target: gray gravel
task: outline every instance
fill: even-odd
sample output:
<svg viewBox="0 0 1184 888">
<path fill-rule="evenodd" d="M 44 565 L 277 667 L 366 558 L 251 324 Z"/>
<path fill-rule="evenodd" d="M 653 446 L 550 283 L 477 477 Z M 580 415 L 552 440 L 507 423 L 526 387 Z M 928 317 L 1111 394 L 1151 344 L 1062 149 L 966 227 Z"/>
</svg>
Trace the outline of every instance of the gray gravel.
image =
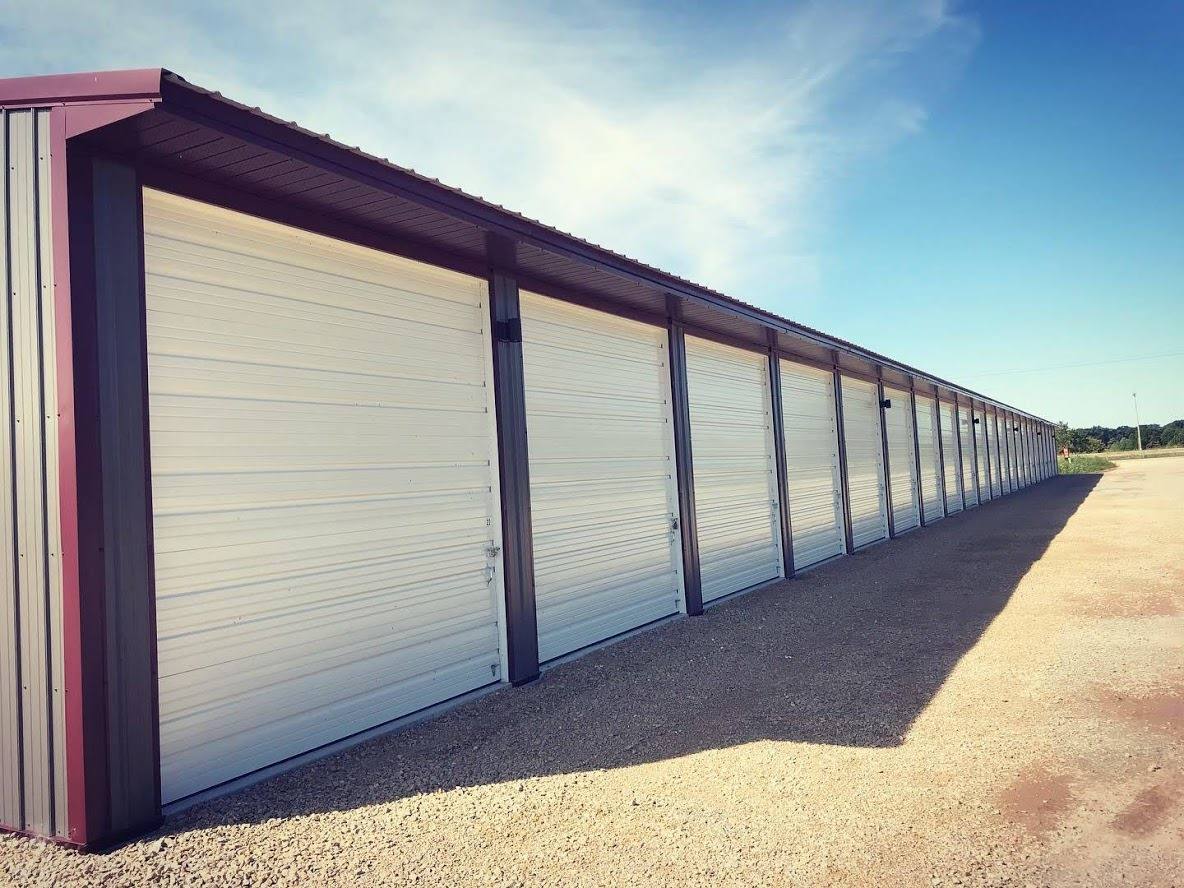
<svg viewBox="0 0 1184 888">
<path fill-rule="evenodd" d="M 160 833 L 101 855 L 82 856 L 27 839 L 0 838 L 0 878 L 16 884 L 323 885 L 901 884 L 912 885 L 1179 884 L 1184 868 L 1184 469 L 1183 459 L 1128 462 L 1109 475 L 1062 478 L 710 610 L 707 616 L 668 624 L 550 671 L 534 686 L 495 693 L 409 731 L 385 737 L 171 818 Z"/>
</svg>

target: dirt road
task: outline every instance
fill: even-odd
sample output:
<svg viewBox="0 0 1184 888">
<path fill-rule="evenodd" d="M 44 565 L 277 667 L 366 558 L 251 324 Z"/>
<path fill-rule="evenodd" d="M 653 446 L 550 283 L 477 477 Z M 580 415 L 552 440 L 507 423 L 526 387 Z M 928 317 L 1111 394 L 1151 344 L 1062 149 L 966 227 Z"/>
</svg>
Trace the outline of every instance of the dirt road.
<svg viewBox="0 0 1184 888">
<path fill-rule="evenodd" d="M 1128 461 L 1107 475 L 1060 478 L 786 582 L 725 603 L 699 618 L 672 623 L 553 670 L 532 687 L 501 691 L 405 733 L 392 735 L 175 817 L 156 835 L 102 855 L 81 856 L 22 839 L 0 838 L 0 877 L 19 884 L 159 884 L 824 885 L 1184 885 L 1184 460 Z"/>
</svg>

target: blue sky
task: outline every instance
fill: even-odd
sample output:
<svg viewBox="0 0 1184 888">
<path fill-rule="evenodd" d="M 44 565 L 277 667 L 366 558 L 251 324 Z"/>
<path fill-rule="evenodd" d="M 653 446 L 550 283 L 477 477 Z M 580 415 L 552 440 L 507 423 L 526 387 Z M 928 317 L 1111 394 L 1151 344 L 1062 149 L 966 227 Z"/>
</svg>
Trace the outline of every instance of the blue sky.
<svg viewBox="0 0 1184 888">
<path fill-rule="evenodd" d="M 1136 389 L 1144 422 L 1164 422 L 1184 416 L 1184 6 L 1177 0 L 959 3 L 924 0 L 728 4 L 685 9 L 621 0 L 558 4 L 538 0 L 412 3 L 213 0 L 189 7 L 129 0 L 112 13 L 104 4 L 51 0 L 7 10 L 0 26 L 0 75 L 163 65 L 195 81 L 682 275 L 875 349 L 1047 417 L 1077 425 L 1130 423 Z"/>
</svg>

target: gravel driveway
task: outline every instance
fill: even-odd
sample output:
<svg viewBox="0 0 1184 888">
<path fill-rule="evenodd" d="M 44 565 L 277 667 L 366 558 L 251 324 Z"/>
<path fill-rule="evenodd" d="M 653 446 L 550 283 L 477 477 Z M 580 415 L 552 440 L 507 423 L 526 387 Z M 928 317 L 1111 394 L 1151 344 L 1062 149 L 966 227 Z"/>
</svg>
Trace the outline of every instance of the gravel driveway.
<svg viewBox="0 0 1184 888">
<path fill-rule="evenodd" d="M 550 885 L 823 885 L 1182 884 L 1184 876 L 1184 458 L 1126 462 L 1109 475 L 1064 477 L 715 608 L 702 618 L 673 622 L 550 671 L 532 687 L 499 691 L 409 731 L 385 737 L 172 818 L 159 833 L 102 855 L 82 856 L 29 840 L 0 837 L 0 878 L 17 884 Z"/>
</svg>

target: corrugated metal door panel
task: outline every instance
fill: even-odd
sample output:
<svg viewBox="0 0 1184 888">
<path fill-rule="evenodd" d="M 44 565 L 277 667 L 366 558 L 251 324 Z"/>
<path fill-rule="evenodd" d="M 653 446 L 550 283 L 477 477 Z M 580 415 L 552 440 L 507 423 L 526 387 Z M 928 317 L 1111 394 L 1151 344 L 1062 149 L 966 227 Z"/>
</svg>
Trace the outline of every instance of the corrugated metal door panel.
<svg viewBox="0 0 1184 888">
<path fill-rule="evenodd" d="M 845 545 L 833 373 L 781 359 L 780 366 L 788 489 L 795 569 L 803 569 L 845 552 Z"/>
<path fill-rule="evenodd" d="M 916 399 L 916 412 L 915 417 L 921 476 L 921 485 L 926 525 L 944 517 L 944 505 L 942 501 L 939 473 L 938 448 L 938 426 L 936 414 L 936 404 L 932 399 L 918 395 Z"/>
<path fill-rule="evenodd" d="M 975 480 L 975 473 L 973 436 L 971 417 L 968 409 L 959 406 L 958 415 L 960 455 L 964 501 L 967 508 L 976 507 L 979 503 Z"/>
<path fill-rule="evenodd" d="M 56 326 L 50 182 L 50 111 L 43 109 L 0 111 L 0 159 L 5 197 L 0 214 L 0 278 L 7 282 L 0 308 L 0 417 L 0 461 L 4 505 L 0 509 L 0 531 L 4 536 L 4 592 L 0 612 L 0 823 L 43 836 L 67 835 L 62 639 L 62 589 L 58 470 L 58 420 L 55 335 Z"/>
<path fill-rule="evenodd" d="M 1012 459 L 1013 489 L 1022 489 L 1023 485 L 1023 481 L 1021 467 L 1022 466 L 1020 449 L 1020 441 L 1018 429 L 1018 421 L 1013 419 L 1010 424 L 1011 428 L 1009 434 L 1009 443 L 1012 449 Z"/>
<path fill-rule="evenodd" d="M 1002 456 L 1000 444 L 1000 428 L 997 414 L 992 413 L 988 417 L 988 429 L 990 434 L 991 476 L 992 495 L 997 498 L 1003 495 L 1002 481 L 1003 477 Z"/>
<path fill-rule="evenodd" d="M 1008 417 L 1004 417 L 1003 442 L 1006 452 L 1005 470 L 1006 468 L 1008 493 L 1016 492 L 1017 486 L 1015 475 L 1015 449 L 1013 427 L 1013 421 Z"/>
<path fill-rule="evenodd" d="M 1003 491 L 1006 496 L 1012 493 L 1014 488 L 1012 479 L 1011 438 L 1010 426 L 1006 416 L 1000 416 L 999 420 L 1000 434 L 1000 445 L 1002 460 L 1002 477 Z"/>
<path fill-rule="evenodd" d="M 675 522 L 678 511 L 674 464 L 667 331 L 524 291 L 521 301 L 537 613 L 540 660 L 545 662 L 678 612 L 682 605 L 681 558 Z"/>
<path fill-rule="evenodd" d="M 500 535 L 493 422 L 487 285 L 483 281 L 158 192 L 144 191 L 147 322 L 163 798 L 167 802 L 486 685 L 502 675 Z"/>
<path fill-rule="evenodd" d="M 947 514 L 963 511 L 963 502 L 960 479 L 961 475 L 960 456 L 955 420 L 954 405 L 940 401 L 941 438 L 944 457 L 944 463 L 946 499 Z"/>
<path fill-rule="evenodd" d="M 919 518 L 917 499 L 917 474 L 913 435 L 913 418 L 909 392 L 891 388 L 885 388 L 885 397 L 892 405 L 884 410 L 885 429 L 888 443 L 889 477 L 891 486 L 894 529 L 899 532 L 918 526 Z"/>
<path fill-rule="evenodd" d="M 857 549 L 887 537 L 886 503 L 882 440 L 880 430 L 879 401 L 876 386 L 844 375 L 842 383 L 844 426 L 853 545 Z"/>
<path fill-rule="evenodd" d="M 980 500 L 991 500 L 991 494 L 988 467 L 988 449 L 986 418 L 982 411 L 974 411 L 974 432 L 976 443 L 978 493 Z"/>
<path fill-rule="evenodd" d="M 1018 430 L 1016 433 L 1018 472 L 1020 487 L 1023 488 L 1029 485 L 1027 453 L 1026 426 L 1025 421 L 1017 421 Z"/>
<path fill-rule="evenodd" d="M 709 601 L 782 575 L 775 455 L 773 444 L 767 356 L 689 336 L 685 339 L 694 476 L 694 490 L 703 601 Z"/>
</svg>

